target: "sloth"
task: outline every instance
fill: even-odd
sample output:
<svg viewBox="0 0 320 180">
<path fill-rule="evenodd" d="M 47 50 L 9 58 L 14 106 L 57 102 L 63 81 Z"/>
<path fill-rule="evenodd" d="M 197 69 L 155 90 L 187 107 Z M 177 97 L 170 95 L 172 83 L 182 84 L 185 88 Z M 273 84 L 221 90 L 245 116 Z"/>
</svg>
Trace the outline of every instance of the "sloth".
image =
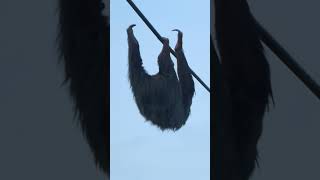
<svg viewBox="0 0 320 180">
<path fill-rule="evenodd" d="M 214 125 L 217 132 L 215 132 L 217 140 L 215 146 L 216 155 L 215 163 L 217 179 L 248 180 L 256 166 L 258 159 L 258 151 L 257 147 L 262 131 L 263 119 L 271 98 L 273 101 L 269 65 L 263 51 L 261 40 L 248 4 L 246 0 L 215 0 L 215 27 L 217 47 L 221 60 L 214 63 L 220 68 L 215 72 L 217 83 L 217 104 L 215 105 L 217 116 Z"/>
<path fill-rule="evenodd" d="M 163 38 L 163 47 L 158 57 L 159 72 L 154 75 L 149 75 L 144 68 L 140 54 L 139 48 L 139 44 L 134 35 L 133 30 L 134 25 L 130 25 L 127 30 L 129 51 L 128 56 L 129 72 L 128 74 L 131 87 L 134 98 L 140 112 L 145 118 L 148 121 L 160 128 L 161 130 L 170 129 L 175 131 L 181 128 L 186 122 L 190 113 L 190 108 L 192 103 L 192 99 L 195 91 L 194 84 L 186 58 L 183 51 L 182 40 L 183 35 L 181 31 L 176 29 L 172 31 L 178 31 L 178 39 L 175 48 L 175 54 L 177 58 L 177 74 L 176 74 L 172 60 L 170 57 L 170 52 L 169 41 L 167 38 Z"/>
<path fill-rule="evenodd" d="M 109 103 L 108 95 L 106 85 L 108 84 L 107 71 L 108 67 L 106 62 L 109 62 L 109 34 L 110 30 L 109 21 L 109 17 L 103 14 L 103 12 L 109 4 L 104 4 L 102 0 L 59 0 L 59 34 L 58 38 L 60 57 L 63 63 L 65 71 L 65 83 L 68 83 L 71 95 L 74 103 L 75 111 L 78 115 L 77 119 L 89 145 L 96 163 L 105 174 L 109 175 L 109 119 L 107 116 L 107 103 Z"/>
</svg>

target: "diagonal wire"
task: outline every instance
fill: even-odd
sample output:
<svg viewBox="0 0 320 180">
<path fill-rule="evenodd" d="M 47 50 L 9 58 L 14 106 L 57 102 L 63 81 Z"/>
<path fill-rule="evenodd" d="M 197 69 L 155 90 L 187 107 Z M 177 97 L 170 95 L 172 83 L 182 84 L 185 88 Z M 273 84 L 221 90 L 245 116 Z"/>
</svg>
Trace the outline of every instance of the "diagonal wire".
<svg viewBox="0 0 320 180">
<path fill-rule="evenodd" d="M 275 55 L 293 72 L 304 84 L 320 101 L 320 87 L 316 82 L 297 62 L 269 33 L 256 21 L 255 20 L 256 26 L 260 34 L 261 38 L 265 45 L 269 47 L 270 51 L 271 49 Z"/>
</svg>

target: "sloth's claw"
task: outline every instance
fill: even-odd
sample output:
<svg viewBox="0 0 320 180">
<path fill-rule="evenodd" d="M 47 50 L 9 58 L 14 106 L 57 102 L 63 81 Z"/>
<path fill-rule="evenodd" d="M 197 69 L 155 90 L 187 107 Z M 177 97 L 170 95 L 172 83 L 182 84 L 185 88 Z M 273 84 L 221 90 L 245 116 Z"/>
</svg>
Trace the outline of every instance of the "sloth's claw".
<svg viewBox="0 0 320 180">
<path fill-rule="evenodd" d="M 128 34 L 129 33 L 133 33 L 133 27 L 137 26 L 135 25 L 137 24 L 134 24 L 130 25 L 127 29 Z"/>
<path fill-rule="evenodd" d="M 174 29 L 171 31 L 177 31 L 178 33 L 178 39 L 175 47 L 175 51 L 183 49 L 182 48 L 182 41 L 183 33 L 178 29 Z"/>
<path fill-rule="evenodd" d="M 169 45 L 169 39 L 165 37 L 162 37 L 162 41 L 164 45 Z"/>
</svg>

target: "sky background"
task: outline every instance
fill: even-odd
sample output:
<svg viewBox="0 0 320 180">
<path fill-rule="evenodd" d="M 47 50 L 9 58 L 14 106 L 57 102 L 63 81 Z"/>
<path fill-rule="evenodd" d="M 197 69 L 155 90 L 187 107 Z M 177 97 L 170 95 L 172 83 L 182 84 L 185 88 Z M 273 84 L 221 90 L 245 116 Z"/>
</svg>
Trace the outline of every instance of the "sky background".
<svg viewBox="0 0 320 180">
<path fill-rule="evenodd" d="M 128 79 L 128 50 L 126 29 L 131 24 L 136 24 L 134 31 L 136 37 L 140 44 L 140 50 L 145 68 L 151 74 L 158 73 L 157 57 L 162 48 L 161 44 L 133 10 L 126 1 L 111 0 L 111 33 L 110 84 L 111 142 L 110 156 L 111 160 L 111 180 L 125 180 L 129 179 L 142 180 L 174 180 L 178 179 L 189 180 L 208 180 L 210 175 L 210 168 L 209 164 L 210 156 L 210 95 L 194 78 L 196 91 L 191 109 L 191 114 L 185 126 L 175 133 L 168 131 L 162 131 L 144 120 L 138 110 L 133 98 Z M 210 81 L 210 43 L 209 39 L 210 31 L 210 1 L 184 1 L 183 5 L 180 1 L 163 0 L 165 1 L 134 1 L 139 8 L 159 32 L 163 36 L 170 38 L 170 45 L 174 47 L 177 37 L 177 33 L 170 30 L 177 28 L 184 32 L 184 49 L 189 65 L 208 86 Z M 176 59 L 172 57 L 175 64 Z"/>
</svg>

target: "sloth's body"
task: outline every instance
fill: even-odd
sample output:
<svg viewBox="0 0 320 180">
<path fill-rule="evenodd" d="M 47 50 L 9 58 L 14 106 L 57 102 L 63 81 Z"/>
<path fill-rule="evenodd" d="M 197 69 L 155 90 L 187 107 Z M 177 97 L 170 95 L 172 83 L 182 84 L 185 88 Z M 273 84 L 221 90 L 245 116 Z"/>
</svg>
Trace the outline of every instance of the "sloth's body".
<svg viewBox="0 0 320 180">
<path fill-rule="evenodd" d="M 218 123 L 217 128 L 220 133 L 217 147 L 219 154 L 217 154 L 219 160 L 217 173 L 218 173 L 219 180 L 230 179 L 248 180 L 251 175 L 255 167 L 258 156 L 257 144 L 262 132 L 263 118 L 269 103 L 269 98 L 272 96 L 269 65 L 264 54 L 262 44 L 256 28 L 254 20 L 246 0 L 215 0 L 215 29 L 218 48 L 221 59 L 221 65 L 220 78 L 223 82 L 217 85 L 224 94 L 220 103 L 227 102 L 231 106 L 223 106 L 219 113 L 223 116 L 217 121 L 224 121 Z"/>
<path fill-rule="evenodd" d="M 70 87 L 70 92 L 75 104 L 75 109 L 79 117 L 78 117 L 81 127 L 94 156 L 96 163 L 105 173 L 109 174 L 109 122 L 107 114 L 107 103 L 109 103 L 106 85 L 108 82 L 107 64 L 109 57 L 109 34 L 110 30 L 108 17 L 103 15 L 102 12 L 105 6 L 101 0 L 59 0 L 59 43 L 61 58 L 65 67 L 66 81 Z"/>
<path fill-rule="evenodd" d="M 129 57 L 129 79 L 134 97 L 140 112 L 145 118 L 162 129 L 171 129 L 176 130 L 182 127 L 185 123 L 190 113 L 190 108 L 194 91 L 194 84 L 182 47 L 182 34 L 179 30 L 178 41 L 175 51 L 177 56 L 179 81 L 174 68 L 174 65 L 170 57 L 169 41 L 166 38 L 161 52 L 158 57 L 159 71 L 156 75 L 150 75 L 147 73 L 142 65 L 142 60 L 140 56 L 139 46 L 138 42 L 135 38 L 132 30 L 133 24 L 127 30 L 128 35 Z"/>
</svg>

